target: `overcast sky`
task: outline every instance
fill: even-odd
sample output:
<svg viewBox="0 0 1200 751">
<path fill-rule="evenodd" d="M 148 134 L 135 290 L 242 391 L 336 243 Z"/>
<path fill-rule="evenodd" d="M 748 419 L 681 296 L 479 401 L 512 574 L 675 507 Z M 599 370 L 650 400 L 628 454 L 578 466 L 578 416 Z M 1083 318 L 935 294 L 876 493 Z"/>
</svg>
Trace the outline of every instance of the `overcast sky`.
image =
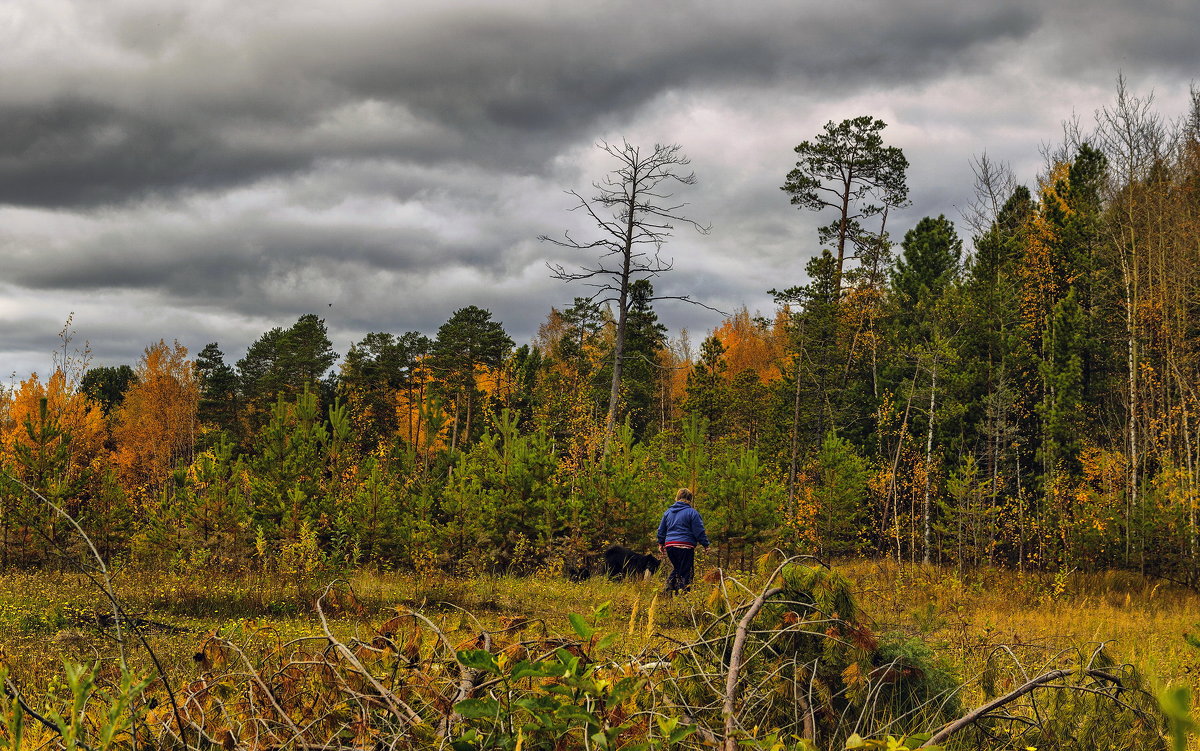
<svg viewBox="0 0 1200 751">
<path fill-rule="evenodd" d="M 1030 184 L 1043 166 L 1039 146 L 1061 140 L 1061 121 L 1076 115 L 1088 126 L 1096 109 L 1111 102 L 1119 72 L 1137 95 L 1153 92 L 1160 113 L 1179 117 L 1200 71 L 1200 3 L 1193 0 L 1003 0 L 709 2 L 352 0 L 281 3 L 276 0 L 11 0 L 0 4 L 0 367 L 4 381 L 47 370 L 67 314 L 74 313 L 75 346 L 90 342 L 94 365 L 134 363 L 150 342 L 177 339 L 193 352 L 216 340 L 233 363 L 262 332 L 313 311 L 324 318 L 339 354 L 368 331 L 435 331 L 456 309 L 472 303 L 489 309 L 519 343 L 528 342 L 550 310 L 587 291 L 551 280 L 545 263 L 587 261 L 537 240 L 538 234 L 587 233 L 564 190 L 584 191 L 614 165 L 594 147 L 601 139 L 681 144 L 699 181 L 681 192 L 691 216 L 713 227 L 706 237 L 681 229 L 665 249 L 677 269 L 656 284 L 660 294 L 690 294 L 719 309 L 771 310 L 767 289 L 803 282 L 804 263 L 816 251 L 816 218 L 792 207 L 780 188 L 798 145 L 828 122 L 870 113 L 888 122 L 885 139 L 908 156 L 911 206 L 888 223 L 898 237 L 922 216 L 945 213 L 968 235 L 959 211 L 972 199 L 971 157 L 986 153 Z M 686 326 L 695 340 L 720 322 L 719 314 L 664 300 L 656 307 L 674 335 Z"/>
</svg>

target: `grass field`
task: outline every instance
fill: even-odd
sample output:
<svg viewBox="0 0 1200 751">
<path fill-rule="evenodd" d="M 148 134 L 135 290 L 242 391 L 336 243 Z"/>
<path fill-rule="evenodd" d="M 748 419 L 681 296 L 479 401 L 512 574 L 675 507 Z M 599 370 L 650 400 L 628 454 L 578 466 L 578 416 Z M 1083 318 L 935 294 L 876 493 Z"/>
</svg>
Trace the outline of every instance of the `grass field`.
<svg viewBox="0 0 1200 751">
<path fill-rule="evenodd" d="M 861 608 L 872 618 L 875 632 L 896 631 L 924 638 L 968 682 L 982 672 L 985 659 L 1002 648 L 1032 673 L 1072 650 L 1087 652 L 1103 641 L 1116 661 L 1134 665 L 1155 688 L 1184 684 L 1200 695 L 1200 652 L 1186 643 L 1183 633 L 1200 630 L 1200 596 L 1193 592 L 1126 573 L 1037 575 L 991 569 L 967 572 L 849 560 L 836 568 L 853 580 Z M 764 578 L 749 574 L 721 585 L 702 583 L 684 598 L 658 597 L 663 581 L 611 582 L 600 578 L 573 584 L 558 576 L 457 578 L 363 570 L 344 575 L 356 597 L 327 600 L 330 628 L 340 639 L 354 635 L 367 641 L 398 606 L 423 611 L 453 640 L 469 641 L 480 629 L 499 629 L 519 618 L 533 620 L 549 635 L 571 634 L 568 613 L 590 614 L 598 603 L 611 602 L 609 617 L 600 630 L 623 634 L 613 649 L 631 655 L 665 638 L 688 639 L 722 602 L 748 600 Z M 322 635 L 314 604 L 333 574 L 296 577 L 279 574 L 200 572 L 181 574 L 118 570 L 111 581 L 118 597 L 141 623 L 147 640 L 170 677 L 179 684 L 193 680 L 205 670 L 196 653 L 207 634 L 217 631 L 248 644 Z M 114 663 L 118 651 L 109 606 L 97 587 L 79 574 L 44 571 L 0 575 L 0 648 L 11 676 L 27 695 L 50 698 L 64 694 L 62 661 Z M 133 670 L 148 675 L 154 671 L 146 650 L 127 637 L 126 653 Z M 982 697 L 977 688 L 967 686 L 963 704 L 971 706 Z"/>
</svg>

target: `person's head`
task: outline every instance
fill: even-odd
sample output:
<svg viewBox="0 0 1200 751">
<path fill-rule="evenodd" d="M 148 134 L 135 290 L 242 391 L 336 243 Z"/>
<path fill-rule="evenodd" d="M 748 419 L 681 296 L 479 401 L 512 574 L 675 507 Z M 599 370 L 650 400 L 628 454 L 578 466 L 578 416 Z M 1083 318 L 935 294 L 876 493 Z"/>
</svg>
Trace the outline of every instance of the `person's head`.
<svg viewBox="0 0 1200 751">
<path fill-rule="evenodd" d="M 682 501 L 691 504 L 693 500 L 692 492 L 687 488 L 680 488 L 676 494 L 676 501 Z"/>
</svg>

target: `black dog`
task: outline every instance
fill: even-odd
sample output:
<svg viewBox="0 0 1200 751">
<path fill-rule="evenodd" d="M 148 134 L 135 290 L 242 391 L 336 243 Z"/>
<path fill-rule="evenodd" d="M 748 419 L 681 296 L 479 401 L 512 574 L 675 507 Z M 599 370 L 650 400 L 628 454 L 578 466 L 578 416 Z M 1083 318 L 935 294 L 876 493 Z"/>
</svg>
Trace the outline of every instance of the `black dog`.
<svg viewBox="0 0 1200 751">
<path fill-rule="evenodd" d="M 604 553 L 605 571 L 610 578 L 619 578 L 635 575 L 640 576 L 656 574 L 660 563 L 654 555 L 640 554 L 621 546 L 613 546 Z"/>
</svg>

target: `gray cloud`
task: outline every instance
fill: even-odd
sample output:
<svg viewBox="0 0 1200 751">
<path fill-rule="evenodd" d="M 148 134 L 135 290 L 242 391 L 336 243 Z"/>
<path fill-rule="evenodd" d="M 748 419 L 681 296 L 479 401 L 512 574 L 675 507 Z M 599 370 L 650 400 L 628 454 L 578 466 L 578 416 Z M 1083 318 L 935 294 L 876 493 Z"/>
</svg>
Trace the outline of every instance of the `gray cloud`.
<svg viewBox="0 0 1200 751">
<path fill-rule="evenodd" d="M 487 4 L 468 11 L 423 9 L 417 4 L 349 8 L 347 12 L 255 18 L 243 28 L 233 8 L 228 18 L 129 4 L 103 14 L 104 3 L 91 6 L 99 32 L 90 34 L 68 60 L 43 59 L 0 120 L 0 202 L 41 206 L 110 204 L 173 191 L 216 189 L 308 169 L 319 159 L 343 158 L 433 164 L 466 160 L 483 168 L 542 172 L 563 146 L 587 137 L 600 124 L 616 124 L 666 90 L 780 83 L 825 91 L 924 79 L 948 65 L 970 65 L 994 41 L 1030 33 L 1033 14 L 1008 5 L 981 8 L 925 2 L 853 19 L 829 10 L 814 12 L 792 3 L 773 3 L 736 11 L 714 3 L 688 8 L 673 4 L 644 6 L 620 2 L 598 10 L 533 4 L 523 11 Z"/>
<path fill-rule="evenodd" d="M 8 11 L 13 40 L 0 54 L 0 285 L 0 366 L 45 370 L 34 353 L 51 350 L 66 312 L 73 310 L 100 358 L 130 361 L 150 342 L 175 336 L 194 348 L 219 340 L 233 360 L 258 333 L 312 311 L 325 316 L 339 351 L 368 330 L 435 330 L 455 308 L 474 303 L 492 309 L 519 341 L 531 336 L 550 308 L 587 291 L 549 280 L 544 261 L 586 261 L 533 240 L 538 234 L 589 231 L 561 190 L 580 189 L 611 167 L 592 146 L 599 138 L 679 142 L 693 159 L 700 183 L 682 196 L 693 215 L 715 227 L 707 238 L 680 231 L 666 249 L 679 269 L 656 283 L 663 294 L 692 293 L 719 308 L 770 309 L 766 288 L 801 282 L 819 218 L 791 208 L 778 188 L 798 142 L 813 136 L 824 122 L 871 112 L 889 121 L 888 139 L 909 154 L 913 205 L 891 219 L 897 239 L 922 215 L 944 213 L 957 221 L 956 206 L 970 199 L 969 156 L 985 151 L 1012 164 L 1025 183 L 1041 168 L 1038 144 L 1056 138 L 1059 120 L 1106 103 L 1118 70 L 1139 90 L 1155 88 L 1168 115 L 1200 66 L 1193 30 L 1200 27 L 1200 6 L 1185 0 L 1162 0 L 1132 8 L 1119 1 L 964 3 L 948 0 L 815 6 L 777 0 L 752 4 L 608 1 L 601 4 L 353 1 L 286 7 L 264 1 L 170 4 L 149 0 L 46 0 Z M 695 338 L 719 321 L 704 309 L 663 302 L 659 312 L 671 327 L 689 326 Z"/>
</svg>

